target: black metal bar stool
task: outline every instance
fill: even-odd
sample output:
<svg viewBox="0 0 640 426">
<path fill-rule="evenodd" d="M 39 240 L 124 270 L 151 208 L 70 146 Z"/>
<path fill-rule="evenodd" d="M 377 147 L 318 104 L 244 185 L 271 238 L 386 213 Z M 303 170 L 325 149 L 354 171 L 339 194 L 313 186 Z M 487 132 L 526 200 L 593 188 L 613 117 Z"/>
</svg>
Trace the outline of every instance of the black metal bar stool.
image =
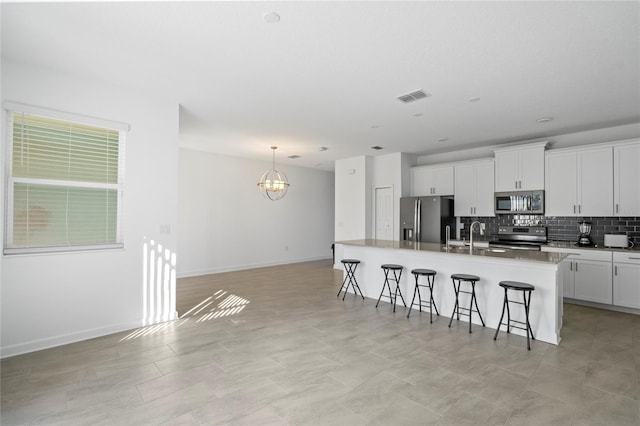
<svg viewBox="0 0 640 426">
<path fill-rule="evenodd" d="M 389 298 L 391 303 L 393 303 L 393 312 L 395 312 L 396 306 L 396 300 L 398 295 L 400 296 L 403 303 L 405 307 L 407 306 L 405 301 L 400 290 L 399 285 L 403 269 L 403 265 L 391 264 L 384 264 L 380 266 L 383 270 L 385 275 L 385 279 L 381 293 L 375 306 L 378 307 L 380 300 L 384 293 L 385 287 L 389 289 Z M 395 281 L 395 290 L 393 294 L 392 293 L 389 281 Z M 393 272 L 393 277 L 389 277 L 389 272 Z"/>
<path fill-rule="evenodd" d="M 338 298 L 340 294 L 343 289 L 344 289 L 343 301 L 346 295 L 350 284 L 352 286 L 355 296 L 359 292 L 364 301 L 364 297 L 360 288 L 356 280 L 355 273 L 357 267 L 360 263 L 360 260 L 354 259 L 344 259 L 340 261 L 342 262 L 345 268 L 346 274 L 341 287 L 337 295 Z"/>
<path fill-rule="evenodd" d="M 529 313 L 531 294 L 536 288 L 532 285 L 527 283 L 511 281 L 501 281 L 498 285 L 504 288 L 504 299 L 502 313 L 494 338 L 496 341 L 501 325 L 506 325 L 508 334 L 511 328 L 518 328 L 526 331 L 527 335 L 527 347 L 530 351 L 530 340 L 529 335 L 534 341 L 535 339 L 529 320 Z M 509 303 L 516 303 L 524 306 L 525 310 L 525 321 L 511 320 L 510 317 Z M 508 299 L 508 290 L 522 291 L 523 297 L 523 302 Z M 508 320 L 506 324 L 502 322 L 504 316 L 505 308 L 506 308 Z M 524 325 L 524 327 L 509 324 L 512 322 Z"/>
<path fill-rule="evenodd" d="M 457 316 L 457 320 L 460 320 L 460 315 L 469 316 L 469 333 L 472 333 L 472 313 L 476 311 L 484 328 L 485 324 L 478 307 L 475 291 L 475 283 L 481 280 L 478 276 L 466 274 L 451 274 L 455 295 L 455 305 L 449 324 L 450 328 L 454 317 Z M 471 298 L 469 308 L 461 307 L 459 303 L 459 293 L 471 294 Z M 461 282 L 468 282 L 471 286 L 471 291 L 460 290 Z M 460 310 L 466 311 L 460 314 Z M 475 305 L 475 309 L 473 309 L 474 303 Z"/>
<path fill-rule="evenodd" d="M 422 312 L 422 307 L 429 307 L 430 317 L 430 321 L 432 324 L 432 307 L 435 308 L 436 313 L 439 317 L 439 313 L 433 297 L 433 287 L 436 274 L 436 271 L 428 269 L 414 269 L 410 272 L 415 276 L 415 285 L 413 298 L 409 307 L 407 318 L 409 318 L 412 307 L 416 304 L 419 308 L 420 312 Z M 425 287 L 429 288 L 429 301 L 424 300 L 421 298 L 420 287 Z M 424 284 L 419 284 L 419 276 L 426 276 L 428 281 Z M 419 301 L 414 303 L 417 294 Z"/>
</svg>

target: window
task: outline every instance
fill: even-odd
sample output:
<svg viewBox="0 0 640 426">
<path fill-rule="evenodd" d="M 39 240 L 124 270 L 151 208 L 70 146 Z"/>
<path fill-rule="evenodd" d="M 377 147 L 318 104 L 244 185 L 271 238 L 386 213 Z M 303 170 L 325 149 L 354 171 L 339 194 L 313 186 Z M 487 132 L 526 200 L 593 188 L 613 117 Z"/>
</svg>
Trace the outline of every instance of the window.
<svg viewBox="0 0 640 426">
<path fill-rule="evenodd" d="M 123 191 L 124 139 L 128 126 L 69 114 L 18 105 L 8 110 L 8 139 L 6 204 L 5 254 L 82 250 L 123 247 L 121 216 Z"/>
</svg>

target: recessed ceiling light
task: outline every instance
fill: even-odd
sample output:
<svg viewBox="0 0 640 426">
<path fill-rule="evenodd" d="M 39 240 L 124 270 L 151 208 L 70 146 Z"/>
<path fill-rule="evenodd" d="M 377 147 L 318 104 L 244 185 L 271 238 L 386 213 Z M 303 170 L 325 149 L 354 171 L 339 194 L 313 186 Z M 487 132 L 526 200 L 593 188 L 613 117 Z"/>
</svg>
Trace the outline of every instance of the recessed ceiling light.
<svg viewBox="0 0 640 426">
<path fill-rule="evenodd" d="M 317 150 L 321 152 L 327 151 L 329 149 L 326 147 L 322 146 L 317 149 Z"/>
<path fill-rule="evenodd" d="M 300 157 L 300 155 L 295 155 L 296 154 L 292 155 L 289 155 L 288 158 L 293 159 L 301 158 Z"/>
<path fill-rule="evenodd" d="M 379 146 L 372 146 L 371 149 L 376 150 L 380 150 L 384 149 L 383 147 Z"/>
<path fill-rule="evenodd" d="M 544 123 L 549 122 L 553 120 L 553 117 L 541 117 L 536 120 L 536 122 L 540 123 Z"/>
<path fill-rule="evenodd" d="M 276 23 L 278 23 L 280 20 L 281 19 L 279 14 L 275 12 L 270 12 L 263 15 L 263 17 L 264 21 L 271 24 Z"/>
<path fill-rule="evenodd" d="M 436 140 L 436 141 L 441 142 L 447 141 L 449 139 L 447 138 L 439 138 L 437 139 Z"/>
<path fill-rule="evenodd" d="M 477 102 L 482 98 L 476 97 L 472 98 L 470 98 L 469 97 L 468 102 Z"/>
</svg>

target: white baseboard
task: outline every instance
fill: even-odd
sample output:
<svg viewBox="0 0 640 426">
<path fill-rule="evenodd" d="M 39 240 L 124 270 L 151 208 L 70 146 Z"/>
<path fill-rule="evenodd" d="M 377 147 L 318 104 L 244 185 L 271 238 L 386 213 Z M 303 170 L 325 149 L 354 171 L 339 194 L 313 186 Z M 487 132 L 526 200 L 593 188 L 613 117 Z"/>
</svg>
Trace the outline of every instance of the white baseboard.
<svg viewBox="0 0 640 426">
<path fill-rule="evenodd" d="M 612 305 L 593 302 L 585 301 L 564 297 L 563 299 L 565 303 L 569 303 L 579 305 L 596 308 L 613 311 L 631 314 L 640 315 L 640 309 L 630 308 Z"/>
<path fill-rule="evenodd" d="M 117 324 L 92 329 L 84 330 L 72 333 L 39 339 L 12 345 L 0 348 L 0 359 L 51 348 L 90 339 L 143 327 L 143 319 L 133 322 Z M 177 318 L 177 312 L 173 316 Z"/>
<path fill-rule="evenodd" d="M 205 275 L 244 270 L 266 267 L 313 261 L 326 260 L 331 259 L 331 257 L 326 257 L 318 257 L 294 259 L 284 261 L 268 262 L 249 264 L 245 264 L 217 267 L 208 269 L 204 269 L 187 271 L 177 271 L 177 278 L 182 278 Z"/>
</svg>

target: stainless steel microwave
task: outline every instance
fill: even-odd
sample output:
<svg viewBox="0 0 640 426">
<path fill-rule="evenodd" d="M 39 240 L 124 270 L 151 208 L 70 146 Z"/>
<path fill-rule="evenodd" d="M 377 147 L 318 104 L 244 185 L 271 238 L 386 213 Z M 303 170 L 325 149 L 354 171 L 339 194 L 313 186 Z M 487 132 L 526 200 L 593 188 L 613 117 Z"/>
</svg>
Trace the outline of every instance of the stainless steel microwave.
<svg viewBox="0 0 640 426">
<path fill-rule="evenodd" d="M 495 214 L 544 214 L 544 193 L 543 189 L 538 191 L 499 192 L 495 192 Z"/>
</svg>

